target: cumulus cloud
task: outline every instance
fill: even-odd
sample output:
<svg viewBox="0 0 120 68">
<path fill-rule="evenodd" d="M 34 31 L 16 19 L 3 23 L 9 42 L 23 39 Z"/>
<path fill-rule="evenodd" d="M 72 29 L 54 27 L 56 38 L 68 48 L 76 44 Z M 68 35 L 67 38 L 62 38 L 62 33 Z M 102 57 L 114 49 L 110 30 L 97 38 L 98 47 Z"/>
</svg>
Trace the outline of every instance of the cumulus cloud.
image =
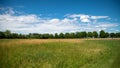
<svg viewBox="0 0 120 68">
<path fill-rule="evenodd" d="M 118 26 L 117 24 L 111 23 L 102 23 L 98 22 L 95 24 L 96 23 L 92 23 L 91 19 L 95 19 L 106 18 L 109 16 L 94 16 L 82 14 L 73 14 L 69 15 L 66 17 L 62 19 L 56 18 L 46 19 L 39 16 L 35 14 L 21 15 L 13 15 L 16 13 L 12 10 L 14 9 L 11 9 L 5 12 L 7 13 L 4 14 L 0 14 L 0 30 L 4 31 L 4 30 L 8 29 L 12 31 L 12 32 L 25 33 L 53 33 L 68 32 L 86 31 L 95 31 L 93 30 L 97 31 L 103 29 L 109 29 L 109 28 Z M 81 23 L 83 22 L 90 22 L 88 23 Z"/>
<path fill-rule="evenodd" d="M 66 19 L 62 19 L 62 20 L 54 18 L 52 19 L 45 19 L 41 18 L 36 15 L 32 14 L 33 15 L 26 15 L 16 16 L 8 14 L 2 14 L 4 15 L 0 15 L 0 29 L 3 30 L 9 29 L 10 30 L 14 32 L 20 32 L 31 33 L 29 32 L 35 33 L 33 32 L 37 33 L 35 32 L 44 33 L 52 33 L 59 32 L 70 31 L 72 29 L 78 29 L 76 28 L 78 27 L 73 24 L 72 24 L 68 22 L 73 22 L 73 20 Z"/>
<path fill-rule="evenodd" d="M 73 14 L 71 15 L 67 15 L 68 18 L 80 18 L 78 19 L 82 22 L 92 22 L 90 20 L 90 16 L 89 15 L 81 14 Z"/>
<path fill-rule="evenodd" d="M 109 16 L 95 16 L 91 15 L 79 14 L 67 14 L 66 16 L 69 18 L 80 18 L 80 21 L 84 23 L 85 22 L 95 22 L 99 19 L 110 19 Z"/>
<path fill-rule="evenodd" d="M 80 18 L 81 22 L 92 22 L 89 20 L 90 16 L 88 15 L 81 15 Z"/>
</svg>

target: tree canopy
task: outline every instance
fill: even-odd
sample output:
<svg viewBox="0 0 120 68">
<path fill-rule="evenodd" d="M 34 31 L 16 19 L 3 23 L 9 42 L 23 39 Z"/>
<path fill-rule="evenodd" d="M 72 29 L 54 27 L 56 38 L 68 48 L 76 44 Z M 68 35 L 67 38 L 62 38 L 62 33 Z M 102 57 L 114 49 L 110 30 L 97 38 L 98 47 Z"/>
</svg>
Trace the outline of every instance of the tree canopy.
<svg viewBox="0 0 120 68">
<path fill-rule="evenodd" d="M 35 33 L 23 34 L 13 33 L 9 30 L 5 30 L 7 31 L 0 31 L 0 38 L 3 39 L 5 38 L 10 39 L 29 39 L 29 38 L 33 39 L 31 38 L 35 39 L 33 38 L 40 39 L 50 39 L 48 38 L 53 39 L 61 38 L 62 39 L 67 38 L 65 39 L 72 38 L 120 38 L 120 32 L 116 33 L 110 33 L 106 32 L 103 30 L 102 30 L 98 33 L 97 31 L 89 32 L 84 31 L 80 32 L 78 32 L 72 33 L 74 32 L 70 33 L 69 32 L 65 33 L 61 33 L 49 34 L 50 33 L 43 34 Z"/>
<path fill-rule="evenodd" d="M 105 32 L 106 31 L 102 30 L 100 32 L 100 38 L 105 38 L 106 37 Z"/>
</svg>

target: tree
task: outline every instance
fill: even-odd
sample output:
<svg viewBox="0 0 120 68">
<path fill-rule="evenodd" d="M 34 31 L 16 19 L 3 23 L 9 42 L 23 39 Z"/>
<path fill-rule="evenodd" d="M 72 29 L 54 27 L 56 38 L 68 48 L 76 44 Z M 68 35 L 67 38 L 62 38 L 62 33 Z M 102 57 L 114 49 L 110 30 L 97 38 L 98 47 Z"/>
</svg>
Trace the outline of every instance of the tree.
<svg viewBox="0 0 120 68">
<path fill-rule="evenodd" d="M 81 34 L 81 32 L 76 32 L 76 38 L 80 38 Z"/>
<path fill-rule="evenodd" d="M 49 34 L 49 38 L 54 38 L 53 34 Z"/>
<path fill-rule="evenodd" d="M 37 33 L 33 33 L 32 35 L 33 37 L 31 38 L 35 38 L 39 39 L 39 34 Z"/>
<path fill-rule="evenodd" d="M 15 39 L 19 38 L 19 35 L 16 33 L 12 33 L 11 36 L 11 38 Z"/>
<path fill-rule="evenodd" d="M 5 38 L 4 32 L 0 31 L 0 38 Z"/>
<path fill-rule="evenodd" d="M 43 37 L 42 36 L 44 35 L 40 34 L 39 33 L 39 38 L 42 39 Z"/>
<path fill-rule="evenodd" d="M 70 34 L 69 33 L 65 33 L 65 38 L 70 38 Z"/>
<path fill-rule="evenodd" d="M 107 38 L 109 37 L 109 33 L 107 31 L 105 34 L 106 39 Z"/>
<path fill-rule="evenodd" d="M 11 33 L 11 31 L 9 30 L 7 30 L 3 32 L 1 30 L 0 33 L 0 40 L 1 38 L 5 38 L 10 39 L 8 38 L 13 39 L 27 39 L 31 38 L 42 39 L 55 38 L 84 38 L 88 37 L 93 38 L 91 37 L 97 38 L 98 37 L 98 33 L 95 31 L 86 33 L 85 31 L 81 32 L 71 33 L 67 33 L 63 34 L 65 33 L 59 33 L 61 34 L 55 33 L 54 35 L 52 34 L 47 34 L 49 33 L 44 34 L 34 33 L 25 34 Z M 103 31 L 105 30 L 101 30 L 99 36 L 101 38 L 107 38 L 111 37 L 112 38 L 117 37 L 115 38 L 120 38 L 120 32 L 116 33 L 112 33 L 108 34 L 110 33 Z"/>
<path fill-rule="evenodd" d="M 84 31 L 85 32 L 81 32 L 80 35 L 81 38 L 85 38 L 87 35 L 88 34 Z"/>
<path fill-rule="evenodd" d="M 93 37 L 93 33 L 92 32 L 88 32 L 87 36 L 91 38 Z"/>
<path fill-rule="evenodd" d="M 105 38 L 106 36 L 104 30 L 101 30 L 100 33 L 100 38 Z"/>
<path fill-rule="evenodd" d="M 93 31 L 93 36 L 94 38 L 98 38 L 98 33 L 95 31 Z"/>
<path fill-rule="evenodd" d="M 120 38 L 120 32 L 115 34 L 116 36 L 116 38 Z"/>
<path fill-rule="evenodd" d="M 27 39 L 28 37 L 28 35 L 21 34 L 20 33 L 18 37 L 21 39 Z"/>
<path fill-rule="evenodd" d="M 49 38 L 49 34 L 47 33 L 45 35 L 44 33 L 42 37 L 44 38 L 42 39 L 48 39 Z"/>
<path fill-rule="evenodd" d="M 110 33 L 110 37 L 113 38 L 115 37 L 115 33 Z"/>
<path fill-rule="evenodd" d="M 75 33 L 70 33 L 70 38 L 75 38 Z"/>
<path fill-rule="evenodd" d="M 30 38 L 34 38 L 33 34 L 31 33 L 29 33 L 28 37 Z"/>
<path fill-rule="evenodd" d="M 58 33 L 55 33 L 55 38 L 59 38 L 59 37 Z"/>
<path fill-rule="evenodd" d="M 7 30 L 4 32 L 5 38 L 10 38 L 11 35 L 11 31 L 9 30 Z"/>
<path fill-rule="evenodd" d="M 60 33 L 59 36 L 59 38 L 64 38 L 64 34 L 62 33 Z"/>
</svg>

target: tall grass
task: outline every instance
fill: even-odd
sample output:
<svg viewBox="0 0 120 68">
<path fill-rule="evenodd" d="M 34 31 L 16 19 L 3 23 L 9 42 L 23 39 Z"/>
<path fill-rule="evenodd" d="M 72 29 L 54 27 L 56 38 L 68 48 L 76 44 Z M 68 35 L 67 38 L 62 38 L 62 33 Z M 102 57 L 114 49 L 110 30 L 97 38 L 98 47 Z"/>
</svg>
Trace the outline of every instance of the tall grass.
<svg viewBox="0 0 120 68">
<path fill-rule="evenodd" d="M 4 40 L 0 40 L 0 68 L 120 68 L 119 62 L 120 64 L 120 57 L 119 59 L 120 53 L 120 49 L 119 51 L 120 45 L 120 40 L 89 40 L 71 39 L 50 39 L 46 40 L 32 39 L 27 39 L 17 40 L 19 39 L 14 40 L 2 39 Z"/>
</svg>

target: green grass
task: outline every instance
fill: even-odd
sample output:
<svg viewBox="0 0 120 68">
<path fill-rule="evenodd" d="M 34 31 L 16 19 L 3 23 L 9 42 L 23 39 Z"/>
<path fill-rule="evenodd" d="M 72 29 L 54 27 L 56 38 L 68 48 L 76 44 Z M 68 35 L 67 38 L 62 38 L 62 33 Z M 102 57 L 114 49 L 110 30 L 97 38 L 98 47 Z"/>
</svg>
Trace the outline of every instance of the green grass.
<svg viewBox="0 0 120 68">
<path fill-rule="evenodd" d="M 74 42 L 76 41 L 71 42 L 57 41 L 52 40 L 52 42 L 44 42 L 42 43 L 41 40 L 38 40 L 38 42 L 29 44 L 29 41 L 31 42 L 31 40 L 28 40 L 28 42 L 23 43 L 24 41 L 25 40 L 21 40 L 15 39 L 17 40 L 11 39 L 12 40 L 4 39 L 2 40 L 0 40 L 0 68 L 120 68 L 120 40 L 77 40 L 81 42 Z M 40 41 L 41 43 L 39 43 Z"/>
</svg>

